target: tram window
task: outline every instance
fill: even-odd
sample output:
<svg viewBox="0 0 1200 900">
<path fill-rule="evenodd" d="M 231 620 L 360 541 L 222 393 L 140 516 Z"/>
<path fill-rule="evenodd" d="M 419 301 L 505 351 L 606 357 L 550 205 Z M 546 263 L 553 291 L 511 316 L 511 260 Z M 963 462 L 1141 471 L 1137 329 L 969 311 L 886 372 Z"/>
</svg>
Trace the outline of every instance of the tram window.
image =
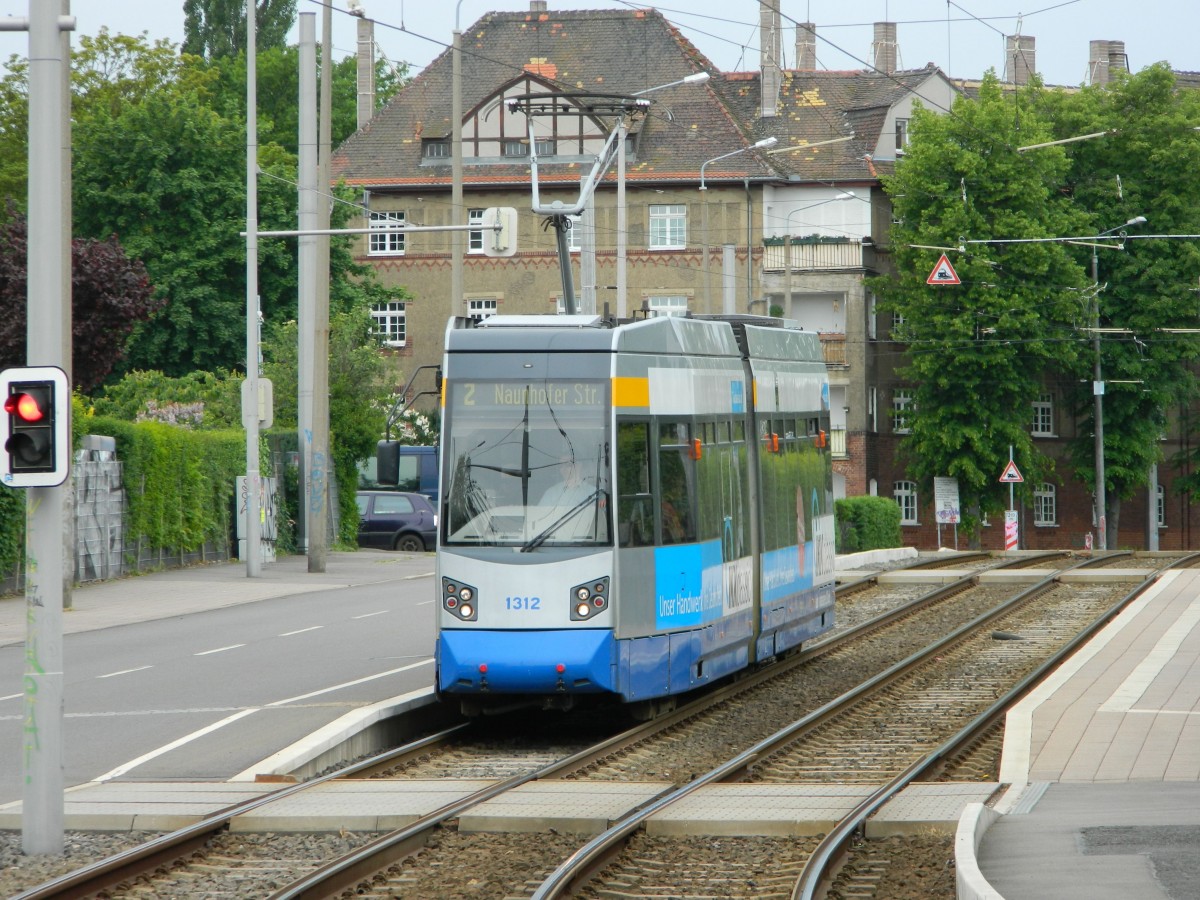
<svg viewBox="0 0 1200 900">
<path fill-rule="evenodd" d="M 650 457 L 649 424 L 644 422 L 622 422 L 617 425 L 617 486 L 619 497 L 619 512 L 618 533 L 620 545 L 626 547 L 654 544 L 654 506 L 650 482 Z"/>
<path fill-rule="evenodd" d="M 743 421 L 739 420 L 733 423 L 732 428 L 732 437 L 735 442 L 745 442 L 745 425 Z"/>
<path fill-rule="evenodd" d="M 694 482 L 693 464 L 684 448 L 662 446 L 659 455 L 659 477 L 661 492 L 662 544 L 686 543 L 696 540 L 695 522 L 692 507 L 692 491 L 690 487 Z"/>
<path fill-rule="evenodd" d="M 686 422 L 665 422 L 660 425 L 659 437 L 661 446 L 676 446 L 688 444 L 689 430 Z"/>
<path fill-rule="evenodd" d="M 729 443 L 731 439 L 731 424 L 727 421 L 722 421 L 715 424 L 717 432 L 716 437 L 716 443 Z"/>
<path fill-rule="evenodd" d="M 706 445 L 712 445 L 716 443 L 716 422 L 706 422 L 702 424 L 702 443 Z"/>
</svg>

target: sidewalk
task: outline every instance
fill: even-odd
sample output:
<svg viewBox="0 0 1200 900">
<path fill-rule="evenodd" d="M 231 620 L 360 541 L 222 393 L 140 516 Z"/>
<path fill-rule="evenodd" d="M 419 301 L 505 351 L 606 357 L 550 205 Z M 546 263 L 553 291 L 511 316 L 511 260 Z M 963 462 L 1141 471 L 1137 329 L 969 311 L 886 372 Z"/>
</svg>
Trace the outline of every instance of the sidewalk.
<svg viewBox="0 0 1200 900">
<path fill-rule="evenodd" d="M 294 594 L 334 589 L 401 579 L 431 577 L 434 569 L 434 554 L 409 554 L 361 549 L 357 551 L 328 552 L 324 573 L 309 573 L 306 555 L 282 556 L 272 563 L 263 563 L 260 577 L 248 578 L 244 561 L 234 561 L 180 568 L 75 586 L 70 607 L 63 612 L 63 634 L 70 634 L 135 622 L 176 616 Z M 22 594 L 0 598 L 0 647 L 25 642 L 26 597 Z M 837 556 L 838 570 L 880 565 L 888 561 L 915 559 L 917 552 L 907 547 L 892 550 Z"/>
<path fill-rule="evenodd" d="M 248 578 L 246 563 L 237 561 L 179 568 L 74 587 L 70 607 L 63 612 L 63 634 L 69 634 L 136 622 L 170 617 L 278 597 L 409 578 L 431 577 L 434 565 L 433 554 L 408 554 L 369 550 L 327 553 L 324 573 L 309 573 L 307 556 L 299 555 L 278 558 L 274 563 L 263 563 L 260 576 Z M 25 641 L 26 599 L 23 594 L 0 598 L 0 647 Z"/>
</svg>

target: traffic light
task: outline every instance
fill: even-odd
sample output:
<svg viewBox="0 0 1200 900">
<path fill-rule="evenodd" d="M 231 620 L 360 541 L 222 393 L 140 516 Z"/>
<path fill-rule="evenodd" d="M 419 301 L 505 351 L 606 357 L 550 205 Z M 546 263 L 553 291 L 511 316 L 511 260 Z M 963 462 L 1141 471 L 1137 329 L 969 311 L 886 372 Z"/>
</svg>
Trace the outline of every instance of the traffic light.
<svg viewBox="0 0 1200 900">
<path fill-rule="evenodd" d="M 13 488 L 57 486 L 67 479 L 71 452 L 70 407 L 71 396 L 65 373 L 57 367 L 21 367 L 4 370 L 0 375 L 0 434 L 4 440 L 0 482 Z"/>
</svg>

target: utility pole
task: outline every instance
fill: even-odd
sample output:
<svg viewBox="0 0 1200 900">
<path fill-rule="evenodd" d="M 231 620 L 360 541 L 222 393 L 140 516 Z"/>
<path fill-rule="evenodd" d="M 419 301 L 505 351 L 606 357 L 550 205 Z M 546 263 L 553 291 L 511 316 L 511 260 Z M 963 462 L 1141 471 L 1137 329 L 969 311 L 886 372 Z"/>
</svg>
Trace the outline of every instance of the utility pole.
<svg viewBox="0 0 1200 900">
<path fill-rule="evenodd" d="M 65 99 L 68 95 L 69 43 L 61 35 L 74 29 L 68 2 L 59 3 L 30 1 L 29 60 L 27 306 L 27 360 L 30 365 L 55 366 L 69 372 L 71 359 L 70 308 L 70 227 L 59 220 L 65 208 L 64 185 L 70 183 L 62 165 L 68 157 Z M 22 743 L 22 844 L 25 854 L 62 854 L 64 829 L 63 722 L 64 718 L 63 609 L 66 562 L 63 537 L 67 522 L 63 503 L 70 489 L 60 485 L 26 488 L 26 630 Z M 59 414 L 69 416 L 70 400 L 66 397 Z"/>
</svg>

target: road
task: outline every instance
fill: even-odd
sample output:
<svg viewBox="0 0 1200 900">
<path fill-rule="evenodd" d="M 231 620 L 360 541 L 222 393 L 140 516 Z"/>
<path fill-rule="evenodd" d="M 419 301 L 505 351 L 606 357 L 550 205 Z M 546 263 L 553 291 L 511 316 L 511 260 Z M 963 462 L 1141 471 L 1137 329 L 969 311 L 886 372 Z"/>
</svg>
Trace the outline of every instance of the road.
<svg viewBox="0 0 1200 900">
<path fill-rule="evenodd" d="M 356 583 L 289 591 L 277 596 L 229 605 L 239 583 L 214 585 L 211 607 L 64 635 L 64 696 L 63 761 L 66 787 L 93 780 L 224 780 L 350 711 L 433 685 L 433 555 L 344 554 L 361 565 L 388 555 L 386 569 L 376 566 Z M 0 795 L 0 803 L 21 799 L 23 644 L 0 645 Z M 165 592 L 175 591 L 186 570 L 155 589 Z M 148 591 L 145 579 L 127 579 L 131 590 Z M 196 577 L 209 577 L 206 569 L 196 569 Z"/>
</svg>

